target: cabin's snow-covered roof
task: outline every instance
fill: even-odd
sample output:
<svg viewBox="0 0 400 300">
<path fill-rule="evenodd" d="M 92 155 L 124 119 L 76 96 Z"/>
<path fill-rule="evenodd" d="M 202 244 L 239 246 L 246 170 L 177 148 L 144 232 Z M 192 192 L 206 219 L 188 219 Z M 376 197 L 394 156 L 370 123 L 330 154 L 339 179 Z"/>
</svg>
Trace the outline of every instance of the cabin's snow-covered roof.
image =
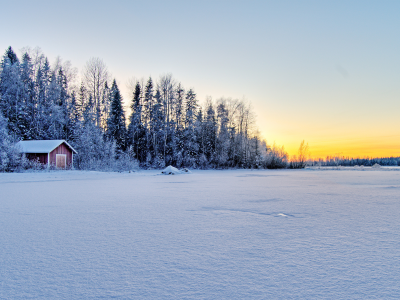
<svg viewBox="0 0 400 300">
<path fill-rule="evenodd" d="M 21 150 L 22 153 L 49 153 L 53 151 L 53 150 L 63 143 L 65 143 L 73 152 L 77 153 L 77 151 L 70 145 L 64 140 L 31 140 L 27 141 L 21 141 L 17 143 L 17 145 Z"/>
</svg>

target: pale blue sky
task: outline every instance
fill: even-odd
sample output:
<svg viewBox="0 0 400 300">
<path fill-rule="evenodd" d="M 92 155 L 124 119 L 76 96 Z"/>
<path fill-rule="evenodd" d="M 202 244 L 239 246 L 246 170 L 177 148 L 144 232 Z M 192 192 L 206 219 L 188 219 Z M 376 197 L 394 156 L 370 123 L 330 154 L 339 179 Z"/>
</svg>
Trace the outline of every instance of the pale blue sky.
<svg viewBox="0 0 400 300">
<path fill-rule="evenodd" d="M 130 101 L 126 86 L 128 79 L 152 76 L 156 79 L 162 73 L 171 73 L 187 88 L 193 87 L 202 102 L 208 94 L 215 99 L 220 97 L 245 98 L 252 102 L 258 117 L 257 122 L 263 136 L 270 142 L 274 141 L 285 146 L 292 153 L 303 139 L 309 142 L 311 150 L 316 155 L 340 153 L 354 155 L 355 148 L 361 154 L 384 153 L 385 149 L 393 149 L 387 155 L 400 155 L 400 37 L 400 1 L 96 1 L 2 1 L 0 23 L 1 32 L 0 51 L 4 51 L 10 45 L 17 50 L 25 46 L 39 46 L 52 61 L 58 55 L 80 69 L 91 56 L 102 58 L 125 92 L 125 103 Z"/>
</svg>

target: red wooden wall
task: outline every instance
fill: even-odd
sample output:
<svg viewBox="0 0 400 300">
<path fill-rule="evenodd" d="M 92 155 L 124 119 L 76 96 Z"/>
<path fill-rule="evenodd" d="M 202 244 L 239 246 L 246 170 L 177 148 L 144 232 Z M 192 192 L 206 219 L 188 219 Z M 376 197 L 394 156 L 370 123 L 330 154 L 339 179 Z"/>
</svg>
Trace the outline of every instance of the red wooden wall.
<svg viewBox="0 0 400 300">
<path fill-rule="evenodd" d="M 63 143 L 51 152 L 50 153 L 50 164 L 55 166 L 56 164 L 56 154 L 66 154 L 66 162 L 67 168 L 70 168 L 72 165 L 72 150 L 71 150 Z"/>
<path fill-rule="evenodd" d="M 43 164 L 47 165 L 48 161 L 48 155 L 47 153 L 43 154 L 39 154 L 29 153 L 25 156 L 30 160 L 37 160 L 42 164 Z"/>
</svg>

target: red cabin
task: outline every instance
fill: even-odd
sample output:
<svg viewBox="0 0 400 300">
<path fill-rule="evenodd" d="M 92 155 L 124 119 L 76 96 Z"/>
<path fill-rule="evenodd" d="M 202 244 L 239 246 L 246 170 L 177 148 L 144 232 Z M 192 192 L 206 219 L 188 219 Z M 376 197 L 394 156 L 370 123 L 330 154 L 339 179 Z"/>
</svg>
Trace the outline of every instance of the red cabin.
<svg viewBox="0 0 400 300">
<path fill-rule="evenodd" d="M 73 155 L 78 153 L 64 140 L 31 140 L 27 141 L 21 141 L 16 144 L 20 149 L 22 153 L 25 153 L 27 158 L 31 160 L 37 160 L 42 164 L 50 166 L 54 166 L 58 168 L 63 169 L 71 168 L 73 163 Z"/>
</svg>

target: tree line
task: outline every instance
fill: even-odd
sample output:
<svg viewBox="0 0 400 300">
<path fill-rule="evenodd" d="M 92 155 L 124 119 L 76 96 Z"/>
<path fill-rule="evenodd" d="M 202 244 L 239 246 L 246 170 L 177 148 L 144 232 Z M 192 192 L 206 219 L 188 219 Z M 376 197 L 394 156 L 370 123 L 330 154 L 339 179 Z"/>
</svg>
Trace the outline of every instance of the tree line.
<svg viewBox="0 0 400 300">
<path fill-rule="evenodd" d="M 26 49 L 20 59 L 10 46 L 2 58 L 0 68 L 0 108 L 1 160 L 2 170 L 13 169 L 9 166 L 21 164 L 13 146 L 18 140 L 66 139 L 78 152 L 75 161 L 75 169 L 97 169 L 130 168 L 136 164 L 144 168 L 160 168 L 169 165 L 192 168 L 278 168 L 288 167 L 288 156 L 283 147 L 269 146 L 261 140 L 255 122 L 255 118 L 250 105 L 241 99 L 222 98 L 215 101 L 209 98 L 201 105 L 194 90 L 185 88 L 170 74 L 162 75 L 156 80 L 151 79 L 134 81 L 130 102 L 130 113 L 125 112 L 122 96 L 116 80 L 112 79 L 103 61 L 98 58 L 91 58 L 85 65 L 80 83 L 77 84 L 77 70 L 68 62 L 63 62 L 59 57 L 52 66 L 48 59 L 39 49 Z"/>
<path fill-rule="evenodd" d="M 400 166 L 400 157 L 384 157 L 376 158 L 366 157 L 362 158 L 358 157 L 358 158 L 345 157 L 341 155 L 334 156 L 328 156 L 324 159 L 310 161 L 310 165 L 317 166 L 332 166 L 336 167 L 341 166 L 351 167 L 364 166 L 372 166 L 376 165 L 385 166 Z"/>
</svg>

